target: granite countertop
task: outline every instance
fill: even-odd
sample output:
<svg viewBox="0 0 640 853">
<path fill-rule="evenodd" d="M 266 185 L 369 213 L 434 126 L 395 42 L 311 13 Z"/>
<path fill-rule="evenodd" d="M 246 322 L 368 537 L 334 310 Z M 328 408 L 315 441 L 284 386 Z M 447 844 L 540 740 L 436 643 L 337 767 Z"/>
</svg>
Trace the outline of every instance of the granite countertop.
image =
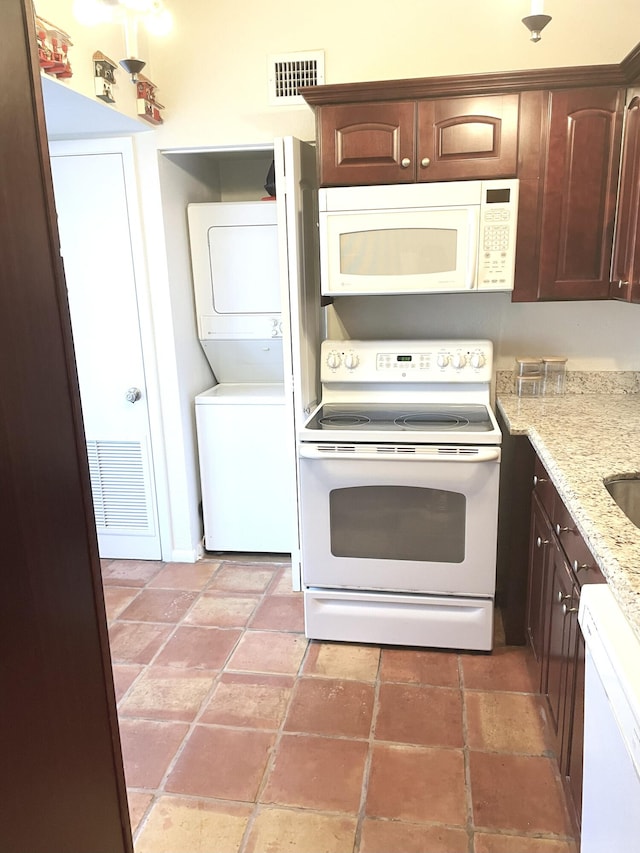
<svg viewBox="0 0 640 853">
<path fill-rule="evenodd" d="M 590 394 L 569 394 L 557 397 L 522 398 L 509 394 L 499 395 L 496 401 L 511 434 L 528 436 L 611 588 L 622 610 L 640 640 L 640 531 L 617 506 L 602 482 L 623 475 L 640 475 L 640 393 L 595 393 Z"/>
</svg>

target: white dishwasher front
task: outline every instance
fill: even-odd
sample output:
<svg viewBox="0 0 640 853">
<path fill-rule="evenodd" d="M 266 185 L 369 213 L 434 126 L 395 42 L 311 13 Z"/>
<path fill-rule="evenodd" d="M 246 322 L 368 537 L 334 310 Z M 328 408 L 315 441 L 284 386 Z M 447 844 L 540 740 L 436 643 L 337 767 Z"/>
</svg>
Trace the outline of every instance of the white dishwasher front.
<svg viewBox="0 0 640 853">
<path fill-rule="evenodd" d="M 640 849 L 640 643 L 607 584 L 585 585 L 581 592 L 579 619 L 586 645 L 584 766 L 581 845 L 581 853 L 629 853 Z"/>
</svg>

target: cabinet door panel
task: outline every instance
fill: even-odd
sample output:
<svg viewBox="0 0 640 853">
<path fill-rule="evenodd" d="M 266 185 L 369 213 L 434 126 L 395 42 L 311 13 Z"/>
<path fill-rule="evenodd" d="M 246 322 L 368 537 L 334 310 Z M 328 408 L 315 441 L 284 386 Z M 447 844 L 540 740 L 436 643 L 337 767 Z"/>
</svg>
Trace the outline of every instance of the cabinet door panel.
<svg viewBox="0 0 640 853">
<path fill-rule="evenodd" d="M 322 186 L 343 185 L 366 185 L 411 182 L 415 181 L 415 103 L 411 102 L 342 104 L 323 107 L 318 114 L 319 125 L 318 130 L 320 165 L 320 181 Z"/>
<path fill-rule="evenodd" d="M 556 750 L 562 770 L 564 770 L 562 750 L 564 713 L 567 687 L 571 615 L 574 588 L 565 558 L 558 544 L 554 539 L 549 566 L 547 609 L 549 622 L 548 635 L 548 655 L 546 677 L 543 682 L 552 730 L 556 740 Z"/>
<path fill-rule="evenodd" d="M 528 594 L 527 601 L 527 630 L 528 640 L 536 662 L 540 682 L 541 680 L 544 654 L 545 648 L 546 604 L 545 585 L 552 537 L 549 522 L 543 510 L 537 497 L 534 492 L 532 500 L 532 512 L 530 544 Z"/>
<path fill-rule="evenodd" d="M 622 120 L 622 92 L 616 88 L 581 89 L 551 93 L 549 141 L 546 167 L 541 241 L 539 294 L 542 299 L 596 299 L 608 297 Z"/>
<path fill-rule="evenodd" d="M 575 639 L 575 673 L 573 681 L 573 692 L 567 703 L 569 729 L 566 740 L 567 757 L 565 765 L 565 773 L 567 788 L 570 795 L 568 802 L 572 818 L 579 828 L 581 821 L 581 814 L 583 771 L 584 710 L 585 676 L 585 644 L 583 635 L 577 622 L 577 614 L 573 613 L 572 617 L 574 621 Z M 576 602 L 572 607 L 579 607 Z"/>
<path fill-rule="evenodd" d="M 478 178 L 511 177 L 516 175 L 517 157 L 518 95 L 506 95 L 469 98 L 460 98 L 424 101 L 418 103 L 418 180 L 424 181 Z"/>
<path fill-rule="evenodd" d="M 616 299 L 640 303 L 640 90 L 635 90 L 631 95 L 626 111 L 620 183 L 612 276 L 611 296 Z"/>
</svg>

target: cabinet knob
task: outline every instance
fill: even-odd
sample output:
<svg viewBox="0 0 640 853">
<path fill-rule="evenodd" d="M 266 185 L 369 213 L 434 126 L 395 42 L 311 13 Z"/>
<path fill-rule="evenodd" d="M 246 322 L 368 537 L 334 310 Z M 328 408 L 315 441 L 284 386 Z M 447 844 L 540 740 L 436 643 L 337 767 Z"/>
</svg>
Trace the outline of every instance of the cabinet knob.
<svg viewBox="0 0 640 853">
<path fill-rule="evenodd" d="M 426 157 L 421 159 L 421 165 L 423 168 L 427 168 L 430 164 L 431 162 L 430 158 Z"/>
<path fill-rule="evenodd" d="M 401 160 L 401 164 L 402 168 L 408 168 L 411 164 L 410 158 L 406 158 L 406 157 Z"/>
<path fill-rule="evenodd" d="M 578 560 L 574 560 L 573 565 L 573 569 L 575 573 L 579 573 L 581 571 L 589 571 L 591 567 L 587 564 L 580 564 L 579 565 Z"/>
<path fill-rule="evenodd" d="M 619 279 L 618 284 L 619 289 L 623 287 L 625 287 L 629 285 L 629 281 L 620 280 Z"/>
<path fill-rule="evenodd" d="M 578 612 L 578 608 L 574 607 L 568 607 L 566 603 L 565 602 L 562 606 L 563 617 L 564 616 L 566 616 L 571 613 L 575 613 Z"/>
<path fill-rule="evenodd" d="M 536 540 L 536 544 L 538 548 L 543 547 L 541 546 L 545 545 L 549 544 L 549 540 L 543 540 L 539 535 Z"/>
<path fill-rule="evenodd" d="M 537 475 L 533 475 L 533 482 L 534 486 L 536 486 L 540 483 L 544 483 L 548 480 L 545 478 L 540 477 L 540 479 Z"/>
<path fill-rule="evenodd" d="M 570 532 L 572 528 L 566 527 L 562 527 L 558 522 L 555 526 L 555 530 L 557 534 L 558 535 L 559 535 L 564 532 Z"/>
<path fill-rule="evenodd" d="M 558 603 L 562 603 L 564 601 L 571 599 L 572 595 L 569 593 L 570 594 L 565 594 L 561 591 L 563 590 L 558 590 L 557 595 L 557 599 Z"/>
</svg>

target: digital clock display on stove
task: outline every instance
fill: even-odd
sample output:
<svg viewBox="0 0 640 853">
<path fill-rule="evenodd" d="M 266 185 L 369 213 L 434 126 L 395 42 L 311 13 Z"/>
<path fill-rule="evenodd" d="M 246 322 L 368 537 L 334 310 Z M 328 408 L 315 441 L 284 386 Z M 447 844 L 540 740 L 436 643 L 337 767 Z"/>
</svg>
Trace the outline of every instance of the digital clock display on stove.
<svg viewBox="0 0 640 853">
<path fill-rule="evenodd" d="M 398 362 L 411 362 L 412 360 L 412 356 L 410 355 L 397 355 L 396 358 Z"/>
</svg>

